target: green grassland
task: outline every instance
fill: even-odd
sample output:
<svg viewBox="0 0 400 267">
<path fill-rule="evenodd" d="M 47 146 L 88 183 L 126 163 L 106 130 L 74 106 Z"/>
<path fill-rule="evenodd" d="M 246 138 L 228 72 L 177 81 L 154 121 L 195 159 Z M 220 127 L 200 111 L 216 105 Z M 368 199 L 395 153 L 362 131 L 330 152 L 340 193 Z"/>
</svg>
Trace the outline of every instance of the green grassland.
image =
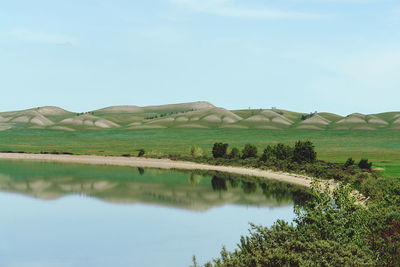
<svg viewBox="0 0 400 267">
<path fill-rule="evenodd" d="M 0 151 L 20 151 L 33 153 L 48 152 L 65 152 L 79 154 L 114 155 L 130 154 L 136 155 L 138 149 L 144 149 L 147 156 L 162 156 L 170 154 L 188 155 L 191 145 L 198 145 L 209 155 L 214 142 L 228 142 L 231 148 L 235 146 L 241 148 L 247 143 L 255 144 L 261 152 L 266 145 L 280 142 L 293 143 L 297 140 L 311 140 L 315 145 L 320 159 L 331 161 L 342 162 L 351 156 L 356 160 L 367 158 L 375 163 L 378 168 L 384 169 L 385 175 L 400 175 L 400 112 L 390 112 L 368 115 L 356 113 L 344 116 L 324 112 L 320 113 L 301 113 L 278 109 L 262 109 L 228 110 L 216 107 L 208 102 L 194 102 L 168 105 L 140 107 L 136 106 L 114 106 L 83 113 L 76 113 L 50 106 L 0 113 Z"/>
<path fill-rule="evenodd" d="M 329 130 L 322 131 L 304 130 L 274 130 L 240 129 L 156 129 L 131 130 L 113 129 L 95 131 L 85 130 L 73 132 L 21 128 L 10 129 L 6 131 L 0 131 L 0 151 L 22 151 L 31 153 L 50 152 L 54 151 L 81 154 L 110 155 L 117 156 L 124 154 L 136 155 L 138 149 L 145 149 L 147 155 L 160 156 L 171 154 L 189 155 L 190 147 L 195 144 L 202 148 L 204 152 L 210 154 L 213 142 L 228 142 L 231 148 L 235 147 L 241 148 L 247 143 L 255 144 L 259 149 L 259 154 L 266 145 L 280 142 L 293 143 L 297 140 L 309 140 L 314 143 L 320 159 L 343 162 L 350 156 L 356 160 L 366 158 L 375 163 L 375 166 L 387 169 L 388 174 L 400 176 L 400 134 L 396 131 L 390 130 L 368 131 L 351 131 Z"/>
</svg>

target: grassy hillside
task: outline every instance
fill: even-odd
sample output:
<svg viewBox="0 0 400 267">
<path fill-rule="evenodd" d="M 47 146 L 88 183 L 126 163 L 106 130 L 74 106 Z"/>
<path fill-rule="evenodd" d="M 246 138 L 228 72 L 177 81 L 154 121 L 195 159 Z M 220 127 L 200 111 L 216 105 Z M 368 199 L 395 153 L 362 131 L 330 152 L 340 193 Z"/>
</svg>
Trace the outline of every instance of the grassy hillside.
<svg viewBox="0 0 400 267">
<path fill-rule="evenodd" d="M 41 107 L 25 110 L 0 113 L 0 131 L 12 128 L 45 129 L 52 130 L 71 131 L 114 129 L 134 130 L 143 129 L 181 128 L 204 129 L 253 129 L 276 130 L 288 129 L 305 130 L 360 130 L 369 131 L 385 129 L 400 130 L 400 112 L 390 112 L 378 114 L 364 114 L 354 113 L 344 117 L 330 113 L 300 113 L 277 109 L 238 110 L 230 111 L 223 108 L 218 108 L 207 102 L 194 102 L 188 103 L 143 107 L 133 106 L 113 106 L 83 113 L 73 113 L 57 107 Z"/>
<path fill-rule="evenodd" d="M 196 143 L 206 153 L 210 153 L 213 142 L 222 141 L 241 148 L 247 143 L 252 143 L 258 146 L 260 152 L 266 145 L 279 142 L 292 143 L 300 139 L 314 141 L 321 159 L 332 161 L 343 161 L 350 157 L 356 159 L 367 158 L 373 161 L 389 175 L 400 175 L 400 112 L 391 112 L 369 115 L 354 113 L 345 117 L 330 113 L 300 113 L 278 109 L 236 110 L 230 111 L 222 108 L 218 108 L 207 102 L 195 102 L 169 105 L 141 107 L 135 106 L 114 106 L 83 113 L 73 113 L 57 107 L 41 107 L 25 110 L 0 113 L 0 151 L 49 152 L 55 151 L 82 154 L 117 155 L 127 154 L 136 155 L 138 149 L 145 149 L 147 155 L 161 156 L 168 154 L 176 154 L 187 155 L 191 146 Z"/>
</svg>

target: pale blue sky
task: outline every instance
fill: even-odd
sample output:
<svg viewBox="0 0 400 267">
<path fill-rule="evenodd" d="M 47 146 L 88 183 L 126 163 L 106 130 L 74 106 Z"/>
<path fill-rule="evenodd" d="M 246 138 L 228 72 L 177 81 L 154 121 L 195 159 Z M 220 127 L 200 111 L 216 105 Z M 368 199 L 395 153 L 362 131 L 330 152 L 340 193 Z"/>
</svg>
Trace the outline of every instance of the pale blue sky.
<svg viewBox="0 0 400 267">
<path fill-rule="evenodd" d="M 400 1 L 396 0 L 187 0 L 34 0 L 3 0 L 0 4 L 0 111 L 26 108 L 45 105 L 56 105 L 74 111 L 86 111 L 106 106 L 126 104 L 139 105 L 160 104 L 204 100 L 229 109 L 278 107 L 298 111 L 327 111 L 345 114 L 354 112 L 373 113 L 400 109 Z"/>
</svg>

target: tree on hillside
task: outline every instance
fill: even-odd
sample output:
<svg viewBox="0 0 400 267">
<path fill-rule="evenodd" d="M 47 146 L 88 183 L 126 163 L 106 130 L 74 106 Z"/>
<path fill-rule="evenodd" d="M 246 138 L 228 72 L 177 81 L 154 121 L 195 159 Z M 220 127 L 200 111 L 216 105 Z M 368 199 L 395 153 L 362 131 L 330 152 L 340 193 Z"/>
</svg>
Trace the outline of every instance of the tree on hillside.
<svg viewBox="0 0 400 267">
<path fill-rule="evenodd" d="M 145 153 L 145 151 L 146 150 L 142 149 L 137 150 L 140 151 L 138 153 L 138 157 L 142 157 Z"/>
<path fill-rule="evenodd" d="M 361 169 L 371 170 L 372 166 L 372 162 L 368 162 L 368 159 L 361 159 L 359 163 L 358 162 L 358 167 Z"/>
<path fill-rule="evenodd" d="M 203 151 L 199 146 L 195 145 L 193 145 L 190 150 L 190 152 L 191 156 L 197 158 L 195 157 L 199 157 L 203 156 Z"/>
<path fill-rule="evenodd" d="M 300 163 L 305 162 L 311 163 L 315 161 L 316 159 L 317 153 L 315 152 L 315 148 L 311 141 L 306 141 L 304 142 L 299 140 L 295 143 L 295 147 L 293 151 L 293 161 Z"/>
<path fill-rule="evenodd" d="M 355 163 L 355 162 L 352 158 L 348 158 L 345 163 L 344 166 L 347 168 L 354 165 Z"/>
<path fill-rule="evenodd" d="M 215 142 L 212 151 L 212 153 L 214 158 L 219 158 L 226 157 L 227 153 L 228 145 L 227 143 L 217 142 L 216 144 Z"/>
<path fill-rule="evenodd" d="M 293 149 L 291 146 L 283 144 L 284 143 L 278 143 L 273 149 L 273 153 L 277 160 L 288 160 L 292 158 L 293 154 Z"/>
<path fill-rule="evenodd" d="M 257 147 L 253 145 L 249 144 L 246 144 L 242 152 L 242 158 L 244 159 L 248 158 L 252 158 L 257 157 Z"/>
<path fill-rule="evenodd" d="M 264 150 L 262 156 L 261 155 L 261 160 L 265 162 L 271 159 L 273 155 L 273 149 L 269 144 Z"/>
<path fill-rule="evenodd" d="M 241 157 L 240 156 L 240 152 L 238 148 L 234 147 L 234 149 L 233 147 L 229 155 L 229 158 L 233 159 Z"/>
</svg>

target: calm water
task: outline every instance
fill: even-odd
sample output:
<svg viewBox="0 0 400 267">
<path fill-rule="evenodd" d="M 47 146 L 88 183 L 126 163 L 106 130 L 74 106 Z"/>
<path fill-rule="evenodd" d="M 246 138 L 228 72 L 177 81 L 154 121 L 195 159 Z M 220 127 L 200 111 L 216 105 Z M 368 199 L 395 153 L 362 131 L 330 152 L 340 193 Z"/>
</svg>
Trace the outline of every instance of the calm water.
<svg viewBox="0 0 400 267">
<path fill-rule="evenodd" d="M 250 222 L 266 225 L 270 225 L 278 219 L 293 220 L 293 203 L 298 199 L 300 188 L 276 182 L 258 184 L 236 178 L 169 171 L 123 167 L 93 166 L 65 164 L 0 161 L 0 266 L 36 267 L 57 266 L 190 266 L 193 253 L 197 256 L 198 262 L 203 263 L 217 256 L 223 244 L 230 250 L 234 249 L 241 235 L 247 234 Z"/>
</svg>

